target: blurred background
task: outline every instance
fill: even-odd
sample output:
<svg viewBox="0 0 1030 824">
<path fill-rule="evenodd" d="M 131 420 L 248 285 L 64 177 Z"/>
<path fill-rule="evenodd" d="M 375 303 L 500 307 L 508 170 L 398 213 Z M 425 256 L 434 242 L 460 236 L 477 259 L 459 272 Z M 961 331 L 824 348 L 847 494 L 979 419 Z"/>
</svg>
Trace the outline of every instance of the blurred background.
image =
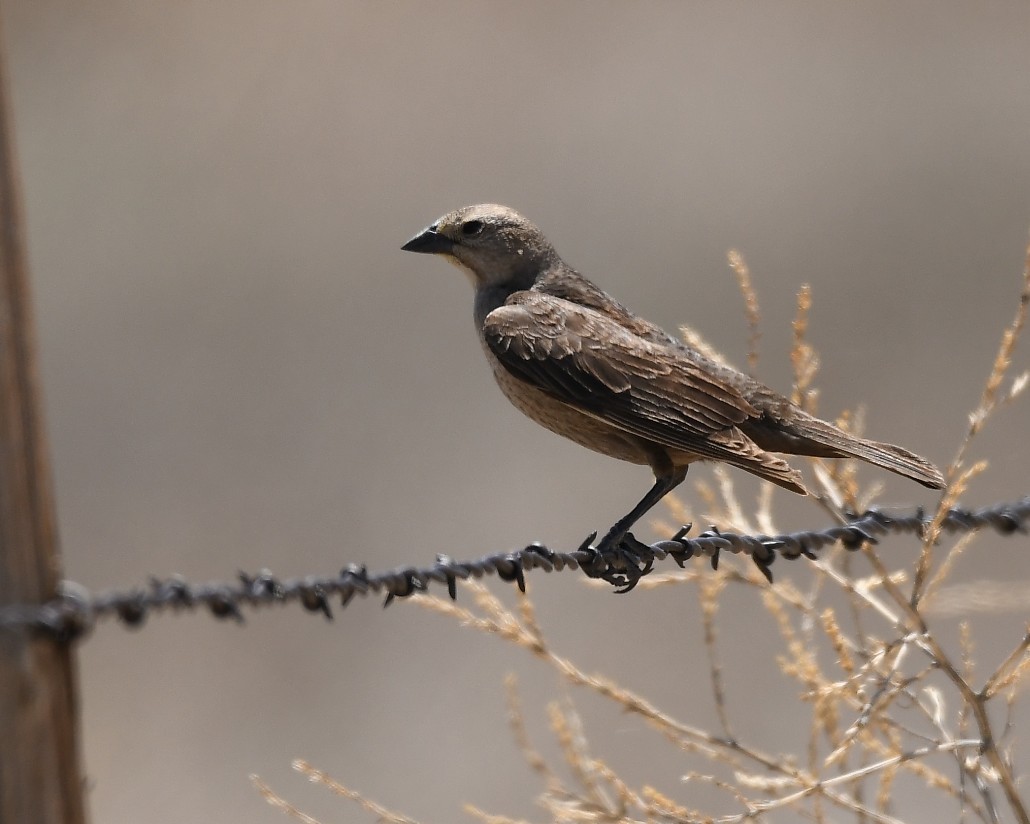
<svg viewBox="0 0 1030 824">
<path fill-rule="evenodd" d="M 1030 7 L 1025 3 L 729 3 L 193 2 L 13 0 L 2 7 L 66 576 L 94 589 L 130 587 L 175 572 L 200 581 L 268 567 L 281 575 L 331 574 L 350 561 L 381 567 L 506 550 L 537 540 L 567 550 L 626 511 L 652 483 L 648 471 L 588 453 L 521 418 L 494 386 L 474 334 L 469 283 L 440 261 L 399 251 L 406 239 L 445 211 L 480 200 L 511 204 L 544 228 L 564 257 L 639 313 L 671 329 L 689 322 L 739 366 L 746 362 L 747 326 L 726 251 L 740 248 L 751 268 L 764 314 L 759 377 L 786 392 L 795 291 L 808 282 L 815 292 L 809 339 L 821 351 L 821 413 L 866 405 L 868 432 L 946 464 L 954 454 L 1016 301 L 1030 219 Z M 496 813 L 541 818 L 532 801 L 540 788 L 506 730 L 502 678 L 520 672 L 534 741 L 551 749 L 542 703 L 563 693 L 552 674 L 523 653 L 406 604 L 357 600 L 331 624 L 296 610 L 262 610 L 241 627 L 202 616 L 160 617 L 136 633 L 105 624 L 80 647 L 85 756 L 94 821 L 281 821 L 246 781 L 257 772 L 302 807 L 329 820 L 372 820 L 291 773 L 290 760 L 302 756 L 365 794 L 428 822 L 456 820 L 465 801 Z M 692 589 L 677 588 L 617 597 L 566 576 L 531 575 L 529 584 L 551 642 L 587 670 L 607 673 L 688 723 L 716 727 Z M 722 640 L 737 677 L 728 699 L 739 730 L 772 751 L 805 745 L 793 713 L 798 687 L 778 677 L 753 591 L 736 593 L 721 616 Z M 637 722 L 576 693 L 596 749 L 629 779 L 683 797 L 681 756 Z M 1002 410 L 971 453 L 992 463 L 964 500 L 974 506 L 1028 493 L 1026 403 Z M 1003 579 L 1025 588 L 1030 569 L 1025 539 L 981 539 L 955 580 Z M 1021 610 L 979 618 L 978 661 L 988 671 L 1024 632 Z M 812 504 L 776 491 L 781 528 L 822 526 L 827 518 Z M 883 504 L 934 504 L 927 489 L 884 476 Z M 902 567 L 916 557 L 916 542 L 902 538 L 888 545 Z M 682 495 L 704 513 L 690 482 L 713 477 L 696 467 Z M 804 576 L 801 563 L 776 566 L 778 576 Z M 1013 372 L 1028 368 L 1025 341 Z"/>
</svg>

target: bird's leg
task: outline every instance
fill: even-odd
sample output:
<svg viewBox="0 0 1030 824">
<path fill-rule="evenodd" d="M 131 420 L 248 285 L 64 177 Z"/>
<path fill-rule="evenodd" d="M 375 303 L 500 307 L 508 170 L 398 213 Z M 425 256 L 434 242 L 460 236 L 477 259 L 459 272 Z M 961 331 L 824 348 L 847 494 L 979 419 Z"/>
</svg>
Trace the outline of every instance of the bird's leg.
<svg viewBox="0 0 1030 824">
<path fill-rule="evenodd" d="M 687 473 L 687 466 L 672 467 L 670 471 L 656 476 L 655 484 L 629 513 L 614 524 L 595 549 L 600 553 L 606 552 L 618 548 L 633 525 L 667 494 L 684 481 Z"/>
</svg>

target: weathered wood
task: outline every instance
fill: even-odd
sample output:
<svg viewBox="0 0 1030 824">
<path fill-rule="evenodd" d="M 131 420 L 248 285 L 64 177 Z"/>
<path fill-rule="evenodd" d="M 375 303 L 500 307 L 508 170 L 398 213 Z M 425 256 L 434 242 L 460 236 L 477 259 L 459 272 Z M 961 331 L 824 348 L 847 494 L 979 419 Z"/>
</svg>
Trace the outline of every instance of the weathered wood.
<svg viewBox="0 0 1030 824">
<path fill-rule="evenodd" d="M 3 58 L 0 53 L 0 606 L 37 603 L 53 598 L 60 571 L 46 443 L 41 416 L 19 194 Z M 83 789 L 79 762 L 76 670 L 71 646 L 40 635 L 0 630 L 0 824 L 82 824 L 85 820 Z"/>
</svg>

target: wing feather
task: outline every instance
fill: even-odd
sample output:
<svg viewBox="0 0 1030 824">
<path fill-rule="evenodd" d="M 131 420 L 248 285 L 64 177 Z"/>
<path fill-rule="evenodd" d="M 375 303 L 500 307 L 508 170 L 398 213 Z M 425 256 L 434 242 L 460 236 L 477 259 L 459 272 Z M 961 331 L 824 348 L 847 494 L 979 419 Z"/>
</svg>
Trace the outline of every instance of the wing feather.
<svg viewBox="0 0 1030 824">
<path fill-rule="evenodd" d="M 638 336 L 596 310 L 552 295 L 526 291 L 513 294 L 505 304 L 487 314 L 482 331 L 486 343 L 499 362 L 512 374 L 557 399 L 625 431 L 672 449 L 726 459 L 736 439 L 708 439 L 712 435 L 730 430 L 750 418 L 758 416 L 758 411 L 732 386 L 672 348 Z"/>
</svg>

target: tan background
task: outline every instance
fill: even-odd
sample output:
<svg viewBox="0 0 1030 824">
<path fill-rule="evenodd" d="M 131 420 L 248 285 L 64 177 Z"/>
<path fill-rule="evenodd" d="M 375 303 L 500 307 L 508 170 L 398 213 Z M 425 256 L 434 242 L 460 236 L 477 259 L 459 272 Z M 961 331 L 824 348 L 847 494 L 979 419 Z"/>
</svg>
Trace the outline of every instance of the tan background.
<svg viewBox="0 0 1030 824">
<path fill-rule="evenodd" d="M 794 291 L 808 281 L 816 294 L 811 337 L 824 356 L 822 411 L 867 403 L 869 432 L 948 462 L 1014 305 L 1030 217 L 1030 9 L 1023 4 L 372 3 L 254 0 L 221 3 L 22 0 L 2 4 L 67 575 L 91 588 L 128 587 L 175 571 L 201 581 L 268 566 L 280 574 L 331 573 L 352 560 L 385 566 L 503 550 L 537 539 L 565 549 L 624 512 L 651 482 L 645 470 L 605 460 L 536 428 L 511 409 L 493 385 L 473 335 L 469 285 L 441 262 L 399 252 L 400 244 L 443 211 L 488 199 L 518 207 L 546 229 L 566 258 L 638 311 L 671 329 L 689 321 L 740 364 L 747 334 L 725 251 L 738 246 L 753 268 L 764 311 L 762 378 L 784 390 Z M 278 821 L 245 780 L 257 771 L 304 807 L 332 820 L 368 820 L 293 776 L 288 762 L 302 755 L 364 792 L 428 821 L 455 821 L 465 800 L 497 813 L 532 815 L 537 786 L 505 730 L 501 682 L 506 671 L 522 672 L 536 740 L 548 741 L 540 703 L 561 691 L 527 656 L 406 605 L 357 601 L 331 625 L 293 609 L 256 614 L 243 628 L 199 616 L 158 619 L 137 634 L 106 624 L 81 649 L 85 750 L 95 822 Z M 552 640 L 587 669 L 608 672 L 693 724 L 715 726 L 691 590 L 616 596 L 537 574 L 530 582 Z M 723 614 L 733 713 L 745 734 L 772 750 L 799 746 L 793 686 L 777 681 L 753 594 L 734 593 Z M 646 781 L 682 798 L 683 759 L 634 721 L 580 695 L 597 749 L 636 784 Z M 975 450 L 994 466 L 967 498 L 974 505 L 1027 493 L 1027 405 L 1005 411 Z M 1027 582 L 1030 565 L 1025 540 L 984 541 L 960 575 Z M 984 667 L 1022 633 L 1020 612 L 979 619 Z M 825 524 L 815 507 L 782 496 L 783 527 Z M 883 502 L 932 504 L 922 488 L 889 478 Z M 914 557 L 914 543 L 900 540 L 888 552 Z M 802 563 L 776 572 L 804 576 Z"/>
</svg>

